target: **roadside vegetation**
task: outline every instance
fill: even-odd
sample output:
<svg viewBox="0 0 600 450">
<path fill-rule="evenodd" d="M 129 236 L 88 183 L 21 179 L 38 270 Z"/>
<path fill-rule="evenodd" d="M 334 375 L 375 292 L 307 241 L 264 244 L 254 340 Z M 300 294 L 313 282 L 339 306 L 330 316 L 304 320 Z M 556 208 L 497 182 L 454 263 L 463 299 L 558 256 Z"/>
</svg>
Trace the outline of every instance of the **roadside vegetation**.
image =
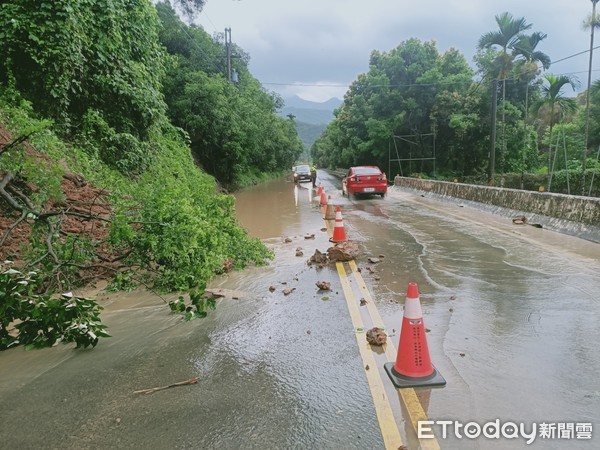
<svg viewBox="0 0 600 450">
<path fill-rule="evenodd" d="M 160 291 L 191 291 L 189 308 L 182 297 L 174 309 L 201 318 L 213 304 L 200 298 L 213 275 L 269 261 L 273 254 L 258 240 L 250 237 L 236 221 L 234 198 L 222 191 L 277 175 L 290 167 L 303 148 L 291 120 L 278 117 L 275 112 L 282 100 L 263 89 L 248 71 L 242 49 L 233 64 L 240 78 L 237 84 L 229 82 L 225 74 L 223 37 L 212 38 L 200 29 L 185 25 L 166 1 L 153 6 L 148 0 L 78 1 L 50 0 L 38 2 L 7 1 L 0 5 L 0 256 L 5 261 L 0 279 L 0 349 L 22 344 L 38 347 L 72 341 L 85 348 L 108 333 L 99 323 L 99 306 L 92 300 L 61 294 L 100 277 L 111 278 L 111 289 L 129 289 L 141 283 Z M 182 5 L 190 9 L 203 2 L 185 1 Z"/>
<path fill-rule="evenodd" d="M 424 42 L 414 38 L 406 40 L 388 52 L 372 51 L 368 73 L 360 75 L 352 84 L 341 107 L 336 110 L 335 118 L 311 148 L 312 158 L 322 167 L 346 167 L 365 164 L 377 164 L 392 177 L 397 174 L 537 190 L 542 186 L 547 191 L 600 196 L 600 166 L 598 159 L 600 140 L 600 82 L 593 83 L 590 90 L 589 123 L 587 117 L 586 92 L 574 97 L 574 90 L 581 85 L 575 76 L 551 73 L 551 58 L 540 50 L 547 35 L 537 31 L 524 19 L 505 13 L 496 16 L 497 28 L 480 37 L 475 58 L 477 69 L 473 71 L 462 54 L 453 48 L 441 54 L 433 41 Z M 495 165 L 491 166 L 492 123 L 495 123 Z M 598 17 L 594 14 L 587 21 L 588 27 L 598 27 Z M 496 121 L 492 121 L 494 89 L 496 98 Z"/>
</svg>

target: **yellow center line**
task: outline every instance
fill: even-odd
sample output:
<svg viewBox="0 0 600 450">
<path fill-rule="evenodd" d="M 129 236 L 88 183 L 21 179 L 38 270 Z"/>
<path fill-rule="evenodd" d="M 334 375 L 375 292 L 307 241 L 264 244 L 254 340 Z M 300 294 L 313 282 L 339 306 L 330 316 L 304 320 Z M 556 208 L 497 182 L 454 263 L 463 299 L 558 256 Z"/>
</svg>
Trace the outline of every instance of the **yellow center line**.
<svg viewBox="0 0 600 450">
<path fill-rule="evenodd" d="M 372 396 L 384 444 L 386 449 L 397 449 L 403 445 L 399 430 L 381 378 L 377 369 L 376 362 L 370 347 L 365 338 L 363 333 L 355 332 L 358 347 L 363 361 L 366 365 L 365 372 Z M 351 318 L 355 330 L 364 329 L 363 321 L 359 312 L 354 294 L 347 277 L 345 268 L 343 262 L 336 262 L 336 266 L 341 282 L 344 294 Z"/>
<path fill-rule="evenodd" d="M 412 425 L 416 433 L 418 433 L 418 422 L 428 420 L 425 412 L 413 388 L 403 388 L 398 390 L 407 410 Z M 361 293 L 366 301 L 366 305 L 374 325 L 380 328 L 386 328 L 383 320 L 367 288 L 363 278 L 358 269 L 355 261 L 353 260 L 348 263 L 358 284 Z M 397 350 L 389 337 L 384 347 L 386 357 L 389 362 L 394 362 L 397 357 Z M 421 448 L 434 450 L 440 448 L 436 438 L 420 439 Z"/>
<path fill-rule="evenodd" d="M 427 416 L 413 388 L 404 388 L 402 389 L 397 389 L 408 412 L 410 421 L 416 434 L 418 434 L 418 421 L 428 420 Z M 360 272 L 358 270 L 355 260 L 350 260 L 348 264 L 358 284 L 361 293 L 367 302 L 366 306 L 374 326 L 385 328 L 385 325 Z M 353 314 L 357 316 L 356 319 L 361 325 L 355 325 L 355 328 L 363 327 L 362 322 L 354 294 L 348 283 L 347 275 L 342 263 L 338 262 L 336 264 L 353 324 L 355 321 Z M 370 358 L 369 366 L 376 368 L 372 354 L 370 352 L 370 346 L 360 339 L 357 333 L 357 340 L 360 352 L 364 362 L 367 363 L 366 358 Z M 387 344 L 383 346 L 385 351 L 386 359 L 390 362 L 396 361 L 397 355 L 397 350 L 389 338 Z M 440 450 L 439 442 L 434 438 L 419 440 L 421 448 L 425 450 Z M 330 238 L 333 234 L 333 228 L 331 220 L 324 220 Z M 371 386 L 372 395 L 375 403 L 376 401 L 376 395 Z M 382 383 L 377 371 L 373 370 L 377 373 L 377 379 Z M 384 433 L 382 422 L 380 421 L 380 427 Z M 366 371 L 368 380 L 370 371 Z M 394 426 L 397 432 L 397 425 Z M 389 402 L 386 401 L 389 408 Z"/>
</svg>

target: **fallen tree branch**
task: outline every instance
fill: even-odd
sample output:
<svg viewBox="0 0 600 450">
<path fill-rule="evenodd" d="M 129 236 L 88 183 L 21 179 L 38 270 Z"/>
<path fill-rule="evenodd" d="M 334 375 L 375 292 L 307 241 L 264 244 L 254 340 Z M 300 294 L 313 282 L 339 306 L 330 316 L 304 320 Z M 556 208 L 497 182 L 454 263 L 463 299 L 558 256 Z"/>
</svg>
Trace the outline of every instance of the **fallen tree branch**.
<svg viewBox="0 0 600 450">
<path fill-rule="evenodd" d="M 5 145 L 0 148 L 0 156 L 11 148 L 23 142 L 29 138 L 33 133 L 28 134 L 20 136 L 14 140 L 10 143 Z"/>
<path fill-rule="evenodd" d="M 11 232 L 15 228 L 22 222 L 26 219 L 27 215 L 27 211 L 22 211 L 20 217 L 12 224 L 6 229 L 4 234 L 0 240 L 0 248 L 3 246 Z"/>
<path fill-rule="evenodd" d="M 134 391 L 134 394 L 150 394 L 159 391 L 178 386 L 188 385 L 195 384 L 199 381 L 199 377 L 195 377 L 188 380 L 171 384 L 166 386 L 158 387 L 147 389 L 145 389 Z"/>
</svg>

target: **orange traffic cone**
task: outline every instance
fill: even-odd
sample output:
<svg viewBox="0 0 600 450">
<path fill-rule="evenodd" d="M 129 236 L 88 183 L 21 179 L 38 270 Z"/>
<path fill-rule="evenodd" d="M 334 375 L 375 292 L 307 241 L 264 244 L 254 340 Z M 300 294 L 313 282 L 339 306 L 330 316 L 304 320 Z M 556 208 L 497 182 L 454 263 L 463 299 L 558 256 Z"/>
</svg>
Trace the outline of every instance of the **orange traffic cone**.
<svg viewBox="0 0 600 450">
<path fill-rule="evenodd" d="M 324 189 L 322 189 L 320 196 L 320 206 L 327 205 L 327 198 L 326 193 Z"/>
<path fill-rule="evenodd" d="M 317 193 L 318 196 L 322 196 L 321 195 L 323 191 L 323 187 L 321 183 L 319 183 Z"/>
<path fill-rule="evenodd" d="M 337 206 L 336 212 L 334 232 L 333 233 L 333 237 L 329 240 L 334 243 L 343 242 L 347 241 L 347 239 L 343 223 L 341 212 L 341 207 Z"/>
<path fill-rule="evenodd" d="M 395 386 L 399 388 L 408 387 L 445 385 L 446 381 L 431 363 L 426 336 L 417 283 L 409 283 L 405 306 L 396 362 L 383 364 L 385 369 Z"/>
</svg>

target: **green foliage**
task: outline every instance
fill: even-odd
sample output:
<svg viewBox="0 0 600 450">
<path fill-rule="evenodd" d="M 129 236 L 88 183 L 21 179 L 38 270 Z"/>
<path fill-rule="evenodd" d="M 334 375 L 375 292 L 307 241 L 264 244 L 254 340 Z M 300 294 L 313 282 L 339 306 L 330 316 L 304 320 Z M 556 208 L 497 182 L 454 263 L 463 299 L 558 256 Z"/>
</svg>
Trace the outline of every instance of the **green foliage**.
<svg viewBox="0 0 600 450">
<path fill-rule="evenodd" d="M 230 83 L 223 75 L 226 71 L 223 62 L 224 49 L 222 42 L 214 41 L 201 29 L 190 27 L 181 22 L 171 7 L 165 3 L 159 3 L 157 7 L 163 26 L 160 37 L 169 52 L 179 63 L 168 72 L 164 82 L 164 95 L 168 105 L 168 113 L 172 122 L 186 131 L 190 138 L 192 151 L 195 158 L 207 172 L 216 177 L 220 183 L 229 187 L 239 187 L 250 174 L 261 172 L 271 173 L 287 169 L 304 149 L 299 138 L 292 120 L 282 118 L 274 114 L 280 102 L 277 97 L 267 93 L 249 73 L 244 58 L 234 58 L 233 64 L 239 75 L 239 84 Z M 240 57 L 241 49 L 236 49 L 236 55 Z"/>
<path fill-rule="evenodd" d="M 148 127 L 164 113 L 164 104 L 160 94 L 161 82 L 168 60 L 158 41 L 158 23 L 155 10 L 148 0 L 54 0 L 35 2 L 7 1 L 0 7 L 0 27 L 2 34 L 0 41 L 0 83 L 8 84 L 13 83 L 22 95 L 33 103 L 35 110 L 56 120 L 67 129 L 76 128 L 84 114 L 90 109 L 101 111 L 107 123 L 119 133 L 129 133 L 142 138 Z"/>
<path fill-rule="evenodd" d="M 69 0 L 55 0 L 36 2 L 4 1 L 0 10 L 0 86 L 6 87 L 8 92 L 32 103 L 32 110 L 44 117 L 50 117 L 57 124 L 55 129 L 70 137 L 81 133 L 77 138 L 80 146 L 100 156 L 101 160 L 125 174 L 139 174 L 152 162 L 153 152 L 147 140 L 149 129 L 164 117 L 166 107 L 161 94 L 162 80 L 167 68 L 172 62 L 158 41 L 159 22 L 154 7 L 146 0 L 84 0 L 76 2 Z"/>
<path fill-rule="evenodd" d="M 185 290 L 202 286 L 215 274 L 222 272 L 227 261 L 234 260 L 233 268 L 242 268 L 251 263 L 262 263 L 273 255 L 260 241 L 249 237 L 235 220 L 234 197 L 217 193 L 214 179 L 200 172 L 194 165 L 178 131 L 169 125 L 164 125 L 163 133 L 155 142 L 158 148 L 156 161 L 139 179 L 137 183 L 124 187 L 119 198 L 115 199 L 116 215 L 111 228 L 110 240 L 113 245 L 134 250 L 126 261 L 152 270 L 156 275 L 154 282 L 157 288 L 165 290 Z"/>
<path fill-rule="evenodd" d="M 128 272 L 119 272 L 113 277 L 111 281 L 107 287 L 107 290 L 111 292 L 126 291 L 128 292 L 136 289 L 138 285 L 138 282 L 136 282 L 131 273 L 127 271 Z"/>
<path fill-rule="evenodd" d="M 98 155 L 103 162 L 125 174 L 139 174 L 145 171 L 148 166 L 152 163 L 152 154 L 149 144 L 141 141 L 130 133 L 119 133 L 105 123 L 101 117 L 97 116 L 98 123 L 94 124 L 86 121 L 86 126 L 100 125 L 94 129 L 84 129 L 84 133 L 89 137 L 93 136 L 94 138 L 87 143 L 92 145 L 96 144 L 98 149 Z"/>
<path fill-rule="evenodd" d="M 35 294 L 35 289 L 39 287 L 40 277 L 35 271 L 24 274 L 6 264 L 0 264 L 0 351 L 22 344 L 27 348 L 40 348 L 52 346 L 59 342 L 67 343 L 74 342 L 78 348 L 96 347 L 100 337 L 109 337 L 106 326 L 100 323 L 100 313 L 103 308 L 93 299 L 75 296 L 70 293 L 60 295 L 42 294 Z"/>
<path fill-rule="evenodd" d="M 207 317 L 207 309 L 216 310 L 216 299 L 213 297 L 203 297 L 201 291 L 193 290 L 189 292 L 190 301 L 187 304 L 183 296 L 179 296 L 177 300 L 169 302 L 169 307 L 173 313 L 182 313 L 185 320 L 189 321 L 194 319 Z"/>
<path fill-rule="evenodd" d="M 488 126 L 475 111 L 481 108 L 482 96 L 472 88 L 472 71 L 462 55 L 452 48 L 441 55 L 433 42 L 423 42 L 414 38 L 401 43 L 397 48 L 385 53 L 375 51 L 371 53 L 369 73 L 361 75 L 351 86 L 343 104 L 336 112 L 336 118 L 311 148 L 312 158 L 322 167 L 345 167 L 362 164 L 376 164 L 385 169 L 391 152 L 393 158 L 432 158 L 434 154 L 432 133 L 436 132 L 436 141 L 444 144 L 436 146 L 435 153 L 439 166 L 452 170 L 459 168 L 467 172 L 478 170 L 487 151 L 482 136 Z M 433 163 L 422 160 L 416 162 L 419 172 L 433 172 Z"/>
</svg>

